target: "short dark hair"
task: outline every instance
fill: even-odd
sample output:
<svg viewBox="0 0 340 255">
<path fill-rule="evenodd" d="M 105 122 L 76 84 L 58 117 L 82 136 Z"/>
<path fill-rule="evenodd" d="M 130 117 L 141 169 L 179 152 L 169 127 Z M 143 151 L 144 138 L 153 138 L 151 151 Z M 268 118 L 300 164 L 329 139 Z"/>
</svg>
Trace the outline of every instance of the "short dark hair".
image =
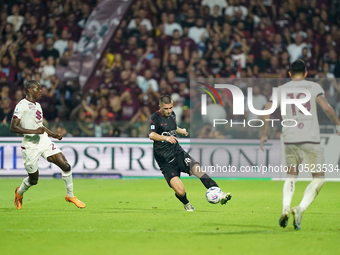
<svg viewBox="0 0 340 255">
<path fill-rule="evenodd" d="M 301 59 L 299 59 L 295 61 L 290 65 L 290 71 L 292 76 L 294 76 L 296 74 L 306 74 L 304 73 L 308 70 L 306 70 L 306 66 L 305 62 Z"/>
<path fill-rule="evenodd" d="M 31 80 L 27 81 L 25 85 L 25 90 L 27 94 L 29 92 L 27 91 L 37 85 L 39 85 L 39 82 L 35 80 Z"/>
<path fill-rule="evenodd" d="M 169 95 L 162 95 L 159 100 L 159 105 L 168 104 L 173 103 L 173 101 Z"/>
</svg>

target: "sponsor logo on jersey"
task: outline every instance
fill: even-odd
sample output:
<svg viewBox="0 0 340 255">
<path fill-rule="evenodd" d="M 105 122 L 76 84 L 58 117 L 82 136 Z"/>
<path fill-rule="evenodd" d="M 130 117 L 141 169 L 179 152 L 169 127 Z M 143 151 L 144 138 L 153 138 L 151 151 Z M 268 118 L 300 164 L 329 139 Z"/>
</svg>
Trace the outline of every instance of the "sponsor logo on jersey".
<svg viewBox="0 0 340 255">
<path fill-rule="evenodd" d="M 155 125 L 151 125 L 151 129 L 155 129 Z"/>
<path fill-rule="evenodd" d="M 39 120 L 43 119 L 42 118 L 42 114 L 38 109 L 36 113 L 36 118 Z"/>
<path fill-rule="evenodd" d="M 167 125 L 167 123 L 161 123 L 161 126 L 163 126 Z"/>
<path fill-rule="evenodd" d="M 162 135 L 167 136 L 174 136 L 178 133 L 177 132 L 176 130 L 172 130 L 169 132 L 162 132 L 161 136 Z"/>
<path fill-rule="evenodd" d="M 191 163 L 191 159 L 189 158 L 185 158 L 184 161 L 187 166 L 189 166 Z"/>
</svg>

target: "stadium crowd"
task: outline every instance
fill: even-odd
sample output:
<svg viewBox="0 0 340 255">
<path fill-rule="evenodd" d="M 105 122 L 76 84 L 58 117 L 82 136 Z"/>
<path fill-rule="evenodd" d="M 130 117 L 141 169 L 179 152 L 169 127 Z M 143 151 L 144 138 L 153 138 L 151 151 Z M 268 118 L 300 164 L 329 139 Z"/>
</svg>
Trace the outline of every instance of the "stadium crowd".
<svg viewBox="0 0 340 255">
<path fill-rule="evenodd" d="M 1 2 L 0 41 L 0 136 L 13 136 L 9 127 L 15 105 L 25 96 L 24 85 L 27 80 L 34 79 L 40 81 L 43 86 L 42 97 L 39 101 L 43 108 L 45 125 L 65 136 L 94 136 L 98 137 L 121 136 L 146 137 L 148 133 L 148 119 L 158 108 L 158 98 L 165 93 L 172 96 L 179 126 L 190 129 L 190 116 L 195 109 L 190 99 L 190 79 L 197 78 L 272 78 L 282 79 L 287 78 L 290 63 L 301 57 L 308 65 L 309 78 L 315 78 L 324 88 L 327 98 L 340 117 L 340 84 L 333 78 L 340 78 L 340 2 L 333 0 L 152 0 L 136 0 L 116 32 L 87 90 L 82 91 L 77 82 L 60 82 L 56 74 L 57 65 L 67 66 L 70 56 L 76 51 L 81 32 L 91 12 L 101 0 L 26 0 L 8 1 Z M 264 107 L 271 95 L 273 85 L 270 81 L 253 85 L 254 108 L 260 109 Z M 197 127 L 194 133 L 196 137 L 220 138 L 225 136 L 203 123 Z M 221 98 L 228 117 L 232 115 L 231 99 L 227 95 Z M 244 132 L 240 137 L 259 138 L 254 133 Z M 320 124 L 328 124 L 327 118 L 320 113 Z M 279 129 L 271 137 L 277 137 Z M 248 119 L 252 113 L 246 113 Z M 235 133 L 231 138 L 238 137 Z"/>
</svg>

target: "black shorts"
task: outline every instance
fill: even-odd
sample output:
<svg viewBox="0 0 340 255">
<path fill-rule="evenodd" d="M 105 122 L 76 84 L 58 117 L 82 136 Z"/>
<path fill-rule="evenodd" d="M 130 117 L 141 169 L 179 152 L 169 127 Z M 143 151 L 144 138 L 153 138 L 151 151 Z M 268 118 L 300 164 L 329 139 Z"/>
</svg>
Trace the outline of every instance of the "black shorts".
<svg viewBox="0 0 340 255">
<path fill-rule="evenodd" d="M 194 159 L 187 153 L 183 151 L 179 154 L 171 161 L 161 166 L 160 169 L 170 187 L 170 181 L 173 177 L 177 176 L 180 177 L 180 173 L 182 172 L 186 173 L 190 175 L 190 171 L 192 167 L 196 164 L 198 164 L 198 162 Z"/>
</svg>

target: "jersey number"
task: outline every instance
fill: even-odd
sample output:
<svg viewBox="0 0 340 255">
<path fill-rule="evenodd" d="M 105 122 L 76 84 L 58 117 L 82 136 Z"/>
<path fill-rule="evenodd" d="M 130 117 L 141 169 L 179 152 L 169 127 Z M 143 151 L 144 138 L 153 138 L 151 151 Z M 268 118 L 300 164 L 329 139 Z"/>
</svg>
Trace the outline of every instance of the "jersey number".
<svg viewBox="0 0 340 255">
<path fill-rule="evenodd" d="M 310 101 L 309 101 L 302 105 L 308 110 L 306 111 L 310 111 L 311 105 L 310 106 Z M 295 104 L 291 104 L 292 110 L 293 117 L 294 115 L 295 117 L 297 113 L 296 111 Z M 303 96 L 307 96 L 303 93 L 299 93 L 296 97 L 296 99 L 300 99 L 302 95 Z M 288 96 L 288 97 L 292 99 L 294 99 L 294 94 L 292 93 L 290 93 L 286 95 Z M 303 114 L 303 113 L 300 109 L 299 112 Z"/>
<path fill-rule="evenodd" d="M 52 143 L 51 146 L 52 146 L 52 150 L 55 150 L 56 148 L 54 143 Z"/>
<path fill-rule="evenodd" d="M 42 114 L 38 109 L 36 112 L 36 118 L 39 120 L 43 119 L 42 118 Z"/>
</svg>

